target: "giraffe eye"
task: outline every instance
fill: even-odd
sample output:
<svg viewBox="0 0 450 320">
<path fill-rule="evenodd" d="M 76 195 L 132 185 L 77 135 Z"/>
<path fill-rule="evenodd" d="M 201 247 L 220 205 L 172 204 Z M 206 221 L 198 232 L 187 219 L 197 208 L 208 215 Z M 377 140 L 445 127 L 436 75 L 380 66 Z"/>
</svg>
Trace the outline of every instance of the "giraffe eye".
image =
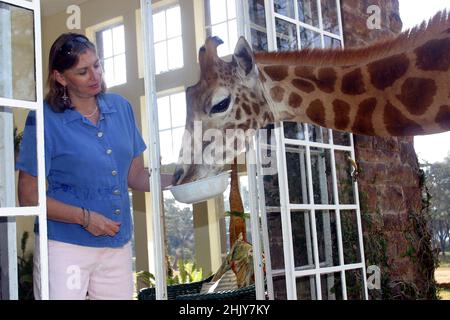
<svg viewBox="0 0 450 320">
<path fill-rule="evenodd" d="M 231 99 L 231 95 L 229 95 L 229 96 L 213 106 L 210 112 L 210 114 L 222 113 L 226 111 L 228 108 L 230 104 Z"/>
</svg>

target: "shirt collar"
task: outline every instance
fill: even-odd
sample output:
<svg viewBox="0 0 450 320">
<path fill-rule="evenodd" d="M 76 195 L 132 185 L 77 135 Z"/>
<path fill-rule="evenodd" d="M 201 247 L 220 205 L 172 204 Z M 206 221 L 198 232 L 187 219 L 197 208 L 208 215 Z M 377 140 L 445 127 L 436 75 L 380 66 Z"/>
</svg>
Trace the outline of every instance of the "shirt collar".
<svg viewBox="0 0 450 320">
<path fill-rule="evenodd" d="M 104 96 L 104 94 L 101 94 L 97 96 L 97 103 L 102 114 L 110 114 L 116 112 L 116 110 Z M 78 112 L 72 109 L 66 109 L 64 112 L 64 124 L 66 124 L 82 118 L 82 115 Z"/>
</svg>

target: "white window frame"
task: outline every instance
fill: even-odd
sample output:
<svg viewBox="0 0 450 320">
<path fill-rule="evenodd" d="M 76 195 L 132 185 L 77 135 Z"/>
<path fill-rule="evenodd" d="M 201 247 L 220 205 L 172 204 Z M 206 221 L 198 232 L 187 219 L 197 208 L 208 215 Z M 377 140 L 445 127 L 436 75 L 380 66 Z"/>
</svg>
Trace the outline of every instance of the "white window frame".
<svg viewBox="0 0 450 320">
<path fill-rule="evenodd" d="M 112 59 L 113 65 L 113 69 L 112 71 L 114 82 L 111 84 L 106 83 L 108 89 L 126 84 L 128 80 L 127 77 L 127 62 L 126 64 L 127 58 L 126 41 L 125 34 L 125 26 L 122 20 L 121 22 L 111 24 L 95 31 L 96 35 L 104 34 L 102 33 L 109 30 L 112 34 L 114 28 L 123 27 L 124 31 L 124 52 L 114 53 L 114 37 L 112 37 L 112 47 L 113 51 L 111 56 L 105 57 L 104 54 L 104 43 L 103 38 L 101 39 L 102 43 L 101 48 L 102 52 L 99 52 L 104 73 L 106 75 L 105 61 Z M 117 82 L 116 78 L 115 67 L 115 58 L 122 55 L 125 57 L 125 77 L 123 82 Z M 96 36 L 96 40 L 97 46 L 99 40 Z"/>
<path fill-rule="evenodd" d="M 46 194 L 44 132 L 43 109 L 42 57 L 41 36 L 41 19 L 40 0 L 32 0 L 28 1 L 20 0 L 0 0 L 4 3 L 32 11 L 34 16 L 34 35 L 35 79 L 36 101 L 26 101 L 15 99 L 9 99 L 0 97 L 0 105 L 5 107 L 32 110 L 36 112 L 37 159 L 38 179 L 38 197 L 39 205 L 34 207 L 15 207 L 15 198 L 10 196 L 8 203 L 9 207 L 0 208 L 0 216 L 14 219 L 16 216 L 38 216 L 39 226 L 40 266 L 41 280 L 41 297 L 44 301 L 49 299 L 48 282 L 47 222 L 46 209 Z M 11 266 L 9 270 L 9 276 L 10 280 L 15 281 L 16 291 L 10 293 L 11 299 L 18 299 L 17 288 L 17 280 L 11 280 L 17 278 L 17 263 L 16 266 Z M 17 250 L 15 238 L 7 245 L 13 249 L 8 253 L 11 261 L 16 261 L 17 257 Z M 15 188 L 14 184 L 10 184 L 9 188 Z M 10 159 L 14 163 L 13 158 Z"/>
<path fill-rule="evenodd" d="M 153 46 L 157 45 L 156 44 L 166 42 L 166 51 L 167 69 L 155 74 L 160 75 L 170 72 L 182 69 L 185 67 L 184 51 L 183 42 L 183 29 L 181 29 L 181 34 L 177 36 L 173 37 L 168 37 L 167 32 L 167 24 L 168 24 L 166 11 L 171 9 L 175 7 L 179 7 L 180 11 L 180 19 L 182 15 L 181 12 L 181 6 L 178 1 L 167 4 L 164 4 L 160 6 L 155 7 L 153 10 L 153 15 L 160 13 L 160 12 L 164 12 L 166 16 L 166 33 L 163 40 L 157 41 L 158 42 L 153 41 Z M 173 39 L 178 39 L 176 38 L 180 38 L 182 47 L 181 57 L 182 61 L 182 65 L 175 68 L 170 68 L 169 63 L 168 42 Z M 180 21 L 181 26 L 183 21 Z"/>
<path fill-rule="evenodd" d="M 335 151 L 346 151 L 351 153 L 352 159 L 355 159 L 353 135 L 350 133 L 350 146 L 335 145 L 333 141 L 333 134 L 331 129 L 323 129 L 328 131 L 329 143 L 309 142 L 309 125 L 305 124 L 305 140 L 285 139 L 283 123 L 276 123 L 275 127 L 276 147 L 280 197 L 280 208 L 270 208 L 265 206 L 263 176 L 263 170 L 261 165 L 262 149 L 266 147 L 256 142 L 257 167 L 256 171 L 258 178 L 257 184 L 259 199 L 258 205 L 260 213 L 266 266 L 266 278 L 269 298 L 274 300 L 273 276 L 279 273 L 284 273 L 286 277 L 286 291 L 288 300 L 297 300 L 296 280 L 301 277 L 315 276 L 315 291 L 312 285 L 310 294 L 318 300 L 322 300 L 321 275 L 340 272 L 341 277 L 342 295 L 343 299 L 347 299 L 346 282 L 345 272 L 351 270 L 360 270 L 363 277 L 364 293 L 364 298 L 368 299 L 365 258 L 364 253 L 358 186 L 355 181 L 354 189 L 355 205 L 339 205 L 339 198 L 336 173 Z M 293 244 L 291 222 L 291 210 L 309 212 L 311 219 L 310 229 L 312 233 L 312 252 L 314 256 L 314 261 L 319 261 L 318 251 L 317 232 L 315 224 L 315 211 L 327 210 L 335 212 L 336 218 L 339 258 L 339 266 L 321 268 L 320 263 L 316 264 L 314 269 L 304 270 L 296 270 L 294 263 Z M 309 204 L 303 205 L 291 204 L 289 200 L 289 191 L 287 176 L 286 145 L 304 146 L 307 154 L 306 163 L 308 183 Z M 330 205 L 318 205 L 314 204 L 311 162 L 311 148 L 320 148 L 326 150 L 330 150 L 332 171 L 334 204 Z M 340 34 L 338 35 L 323 30 L 321 7 L 320 0 L 317 0 L 319 15 L 319 29 L 296 20 L 275 13 L 273 0 L 265 0 L 266 16 L 266 30 L 259 30 L 267 33 L 269 51 L 277 50 L 275 19 L 278 18 L 295 24 L 297 29 L 297 43 L 301 49 L 300 27 L 304 27 L 320 34 L 322 47 L 324 46 L 324 36 L 328 36 L 339 40 L 344 47 L 340 0 L 336 0 L 337 11 Z M 345 210 L 356 211 L 357 226 L 361 263 L 345 264 L 343 252 L 342 235 L 340 220 L 340 213 Z M 285 261 L 285 270 L 272 270 L 269 243 L 267 220 L 267 211 L 275 210 L 281 212 L 284 257 Z M 259 26 L 255 26 L 250 20 L 248 13 L 248 2 L 244 0 L 246 13 L 246 36 L 250 39 L 250 28 L 263 29 Z M 298 19 L 298 7 L 296 3 L 295 10 L 295 15 Z"/>
</svg>

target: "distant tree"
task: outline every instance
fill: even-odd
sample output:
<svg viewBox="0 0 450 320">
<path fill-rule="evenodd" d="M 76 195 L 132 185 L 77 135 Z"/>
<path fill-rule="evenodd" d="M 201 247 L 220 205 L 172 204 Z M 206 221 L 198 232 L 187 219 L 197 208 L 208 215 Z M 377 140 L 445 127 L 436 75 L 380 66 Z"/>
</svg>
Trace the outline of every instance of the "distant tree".
<svg viewBox="0 0 450 320">
<path fill-rule="evenodd" d="M 167 198 L 164 202 L 165 215 L 166 237 L 168 252 L 169 256 L 173 257 L 172 261 L 176 269 L 178 259 L 182 259 L 184 261 L 194 261 L 195 255 L 194 230 L 193 225 L 193 215 L 190 207 L 181 208 L 178 206 L 173 198 Z"/>
<path fill-rule="evenodd" d="M 431 225 L 435 242 L 439 247 L 443 254 L 445 254 L 448 240 L 450 239 L 450 152 L 444 161 L 425 165 L 427 174 L 427 183 L 431 197 L 430 211 L 431 219 Z"/>
</svg>

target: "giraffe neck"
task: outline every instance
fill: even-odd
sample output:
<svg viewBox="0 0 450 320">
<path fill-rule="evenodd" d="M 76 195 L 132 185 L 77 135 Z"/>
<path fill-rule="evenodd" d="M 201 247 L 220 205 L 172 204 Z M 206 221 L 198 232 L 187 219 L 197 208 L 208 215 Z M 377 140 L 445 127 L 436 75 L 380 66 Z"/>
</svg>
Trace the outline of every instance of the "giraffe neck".
<svg viewBox="0 0 450 320">
<path fill-rule="evenodd" d="M 450 41 L 449 20 L 447 16 L 444 31 L 417 30 L 423 32 L 418 40 L 402 35 L 391 41 L 364 49 L 333 51 L 318 50 L 302 53 L 259 53 L 255 55 L 263 91 L 276 121 L 289 121 L 313 123 L 324 127 L 366 135 L 387 136 L 404 136 L 435 133 L 450 130 Z"/>
</svg>

